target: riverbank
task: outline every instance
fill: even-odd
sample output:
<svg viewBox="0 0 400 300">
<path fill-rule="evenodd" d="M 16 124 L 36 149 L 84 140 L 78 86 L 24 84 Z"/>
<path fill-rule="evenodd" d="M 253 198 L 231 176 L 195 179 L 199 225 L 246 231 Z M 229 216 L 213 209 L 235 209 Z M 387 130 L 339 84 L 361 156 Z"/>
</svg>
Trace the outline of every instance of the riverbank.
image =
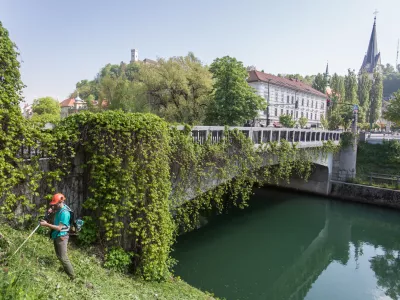
<svg viewBox="0 0 400 300">
<path fill-rule="evenodd" d="M 210 300 L 214 298 L 189 285 L 177 277 L 173 278 L 161 283 L 144 281 L 125 275 L 109 271 L 103 268 L 100 261 L 94 254 L 94 249 L 81 250 L 71 245 L 69 249 L 69 256 L 75 268 L 77 279 L 72 283 L 65 273 L 59 270 L 61 266 L 56 258 L 51 241 L 43 235 L 35 234 L 25 245 L 18 254 L 8 262 L 4 264 L 5 252 L 14 251 L 29 234 L 29 232 L 15 230 L 4 224 L 0 224 L 0 298 L 5 299 L 91 299 L 192 299 L 201 299 Z"/>
<path fill-rule="evenodd" d="M 350 183 L 339 182 L 335 181 L 331 181 L 331 186 L 332 188 L 329 197 L 333 197 L 340 200 L 357 202 L 364 203 L 386 207 L 400 209 L 400 191 L 384 188 L 365 185 Z"/>
</svg>

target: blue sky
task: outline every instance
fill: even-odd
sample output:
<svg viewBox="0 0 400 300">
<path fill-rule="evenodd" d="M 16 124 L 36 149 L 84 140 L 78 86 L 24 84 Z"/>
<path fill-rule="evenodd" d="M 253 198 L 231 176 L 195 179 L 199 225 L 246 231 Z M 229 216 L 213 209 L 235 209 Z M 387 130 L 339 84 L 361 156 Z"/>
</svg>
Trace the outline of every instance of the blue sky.
<svg viewBox="0 0 400 300">
<path fill-rule="evenodd" d="M 30 103 L 35 97 L 52 96 L 63 100 L 74 90 L 76 82 L 82 79 L 93 79 L 102 66 L 108 63 L 129 62 L 131 48 L 138 48 L 140 59 L 185 55 L 191 50 L 205 63 L 209 64 L 217 57 L 228 55 L 236 57 L 246 65 L 254 65 L 259 69 L 272 74 L 285 73 L 315 74 L 323 71 L 328 60 L 331 72 L 344 74 L 348 68 L 359 69 L 366 51 L 373 23 L 373 13 L 376 8 L 379 12 L 377 19 L 378 45 L 384 63 L 395 65 L 397 40 L 400 36 L 400 0 L 291 0 L 281 1 L 259 0 L 248 1 L 230 0 L 205 0 L 199 1 L 183 0 L 145 1 L 123 0 L 106 1 L 80 0 L 0 0 L 0 20 L 9 31 L 12 39 L 19 47 L 22 63 L 21 71 L 23 80 L 27 87 L 24 92 L 26 101 Z"/>
</svg>

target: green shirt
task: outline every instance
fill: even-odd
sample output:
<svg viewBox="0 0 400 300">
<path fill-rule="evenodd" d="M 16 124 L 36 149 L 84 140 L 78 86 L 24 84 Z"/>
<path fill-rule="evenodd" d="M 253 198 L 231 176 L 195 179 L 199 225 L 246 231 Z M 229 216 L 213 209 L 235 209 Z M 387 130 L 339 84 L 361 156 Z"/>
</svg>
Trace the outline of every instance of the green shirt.
<svg viewBox="0 0 400 300">
<path fill-rule="evenodd" d="M 54 225 L 58 226 L 61 223 L 67 227 L 69 228 L 70 226 L 70 213 L 65 206 L 63 208 L 56 212 L 55 215 L 54 221 Z M 61 231 L 53 230 L 51 234 L 51 238 L 54 239 L 68 234 L 68 231 Z"/>
</svg>

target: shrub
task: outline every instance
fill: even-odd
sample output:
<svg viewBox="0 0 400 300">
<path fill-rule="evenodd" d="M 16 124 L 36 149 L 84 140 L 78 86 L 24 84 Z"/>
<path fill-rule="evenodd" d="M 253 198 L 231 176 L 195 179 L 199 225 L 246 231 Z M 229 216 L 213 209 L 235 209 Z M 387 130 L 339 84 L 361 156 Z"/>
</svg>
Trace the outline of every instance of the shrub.
<svg viewBox="0 0 400 300">
<path fill-rule="evenodd" d="M 79 245 L 88 246 L 92 244 L 95 243 L 98 237 L 98 232 L 96 224 L 91 217 L 85 216 L 84 218 L 83 216 L 84 225 L 81 230 L 78 236 Z"/>
<path fill-rule="evenodd" d="M 104 267 L 113 270 L 123 273 L 127 272 L 133 256 L 133 254 L 125 251 L 122 248 L 118 247 L 112 247 L 105 256 L 105 260 Z"/>
</svg>

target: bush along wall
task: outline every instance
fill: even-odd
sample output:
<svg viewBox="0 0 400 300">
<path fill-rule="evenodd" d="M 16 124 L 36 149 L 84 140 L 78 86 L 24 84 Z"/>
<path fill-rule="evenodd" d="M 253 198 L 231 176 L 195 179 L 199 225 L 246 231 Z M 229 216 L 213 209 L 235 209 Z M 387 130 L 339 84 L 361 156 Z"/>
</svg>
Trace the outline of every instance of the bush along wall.
<svg viewBox="0 0 400 300">
<path fill-rule="evenodd" d="M 213 143 L 209 139 L 203 146 L 193 142 L 189 126 L 180 131 L 155 115 L 125 113 L 117 111 L 108 111 L 103 113 L 80 113 L 64 119 L 51 133 L 36 131 L 41 140 L 41 145 L 50 159 L 50 168 L 47 172 L 40 171 L 37 163 L 31 166 L 31 172 L 27 179 L 44 181 L 48 188 L 36 210 L 45 206 L 48 201 L 44 199 L 55 191 L 53 187 L 76 168 L 76 155 L 82 158 L 79 166 L 83 171 L 83 187 L 81 192 L 86 196 L 83 206 L 86 223 L 81 238 L 84 245 L 97 240 L 107 251 L 105 266 L 119 270 L 127 270 L 127 262 L 131 261 L 130 270 L 148 280 L 160 280 L 168 276 L 174 261 L 169 257 L 177 232 L 190 230 L 198 226 L 201 215 L 210 211 L 222 212 L 232 206 L 245 207 L 255 185 L 286 180 L 295 172 L 306 180 L 312 171 L 311 159 L 315 155 L 334 151 L 337 147 L 328 142 L 322 147 L 313 151 L 302 150 L 287 142 L 263 144 L 256 149 L 249 139 L 237 130 L 225 130 L 220 143 Z M 9 217 L 18 215 L 17 207 L 33 205 L 26 199 L 15 197 L 8 201 L 7 208 Z M 31 185 L 30 190 L 37 194 L 37 186 Z M 29 208 L 25 215 L 36 211 Z M 192 200 L 187 201 L 190 193 Z M 210 182 L 214 188 L 210 189 Z"/>
</svg>

